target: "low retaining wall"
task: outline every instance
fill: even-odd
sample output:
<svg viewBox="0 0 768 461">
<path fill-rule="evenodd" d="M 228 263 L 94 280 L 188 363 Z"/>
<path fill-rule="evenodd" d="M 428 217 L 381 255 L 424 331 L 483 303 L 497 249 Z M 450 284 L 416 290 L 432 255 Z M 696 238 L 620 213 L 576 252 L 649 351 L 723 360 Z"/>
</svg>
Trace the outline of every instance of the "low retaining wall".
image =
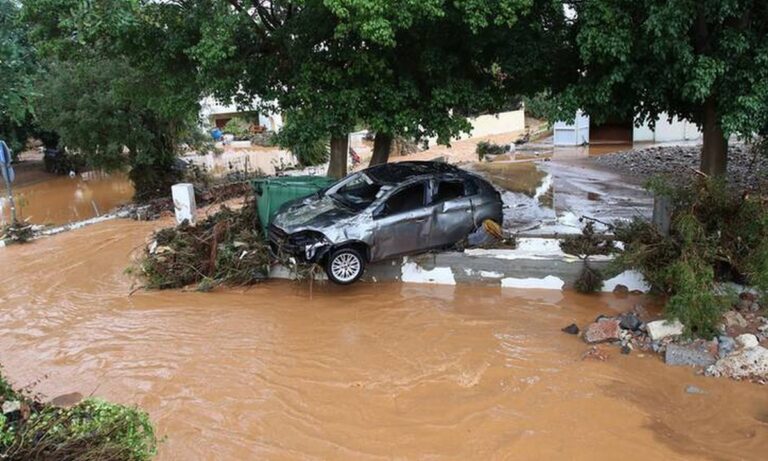
<svg viewBox="0 0 768 461">
<path fill-rule="evenodd" d="M 362 280 L 370 282 L 399 281 L 406 283 L 417 283 L 451 285 L 466 283 L 516 288 L 543 289 L 561 289 L 571 287 L 580 274 L 584 263 L 578 258 L 561 253 L 557 239 L 527 238 L 520 239 L 518 248 L 513 250 L 470 249 L 463 252 L 451 252 L 431 253 L 383 261 L 369 265 Z M 633 271 L 628 271 L 605 281 L 603 291 L 610 292 L 619 284 L 626 286 L 629 290 L 649 291 L 649 287 L 641 275 Z M 607 258 L 590 259 L 591 266 L 597 269 L 606 269 L 611 261 Z M 290 278 L 290 272 L 282 267 L 275 267 L 269 276 L 277 278 Z"/>
</svg>

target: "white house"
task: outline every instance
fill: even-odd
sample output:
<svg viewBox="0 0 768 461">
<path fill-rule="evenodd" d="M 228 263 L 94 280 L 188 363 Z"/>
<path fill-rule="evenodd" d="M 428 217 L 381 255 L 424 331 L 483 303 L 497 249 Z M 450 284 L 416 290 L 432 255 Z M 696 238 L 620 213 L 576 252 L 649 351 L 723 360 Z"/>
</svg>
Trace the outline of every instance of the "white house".
<svg viewBox="0 0 768 461">
<path fill-rule="evenodd" d="M 676 142 L 689 141 L 701 139 L 702 134 L 697 125 L 689 121 L 675 117 L 670 121 L 666 113 L 661 114 L 655 125 L 655 129 L 651 129 L 648 123 L 636 127 L 631 121 L 619 121 L 596 125 L 590 122 L 589 116 L 585 115 L 579 110 L 573 123 L 557 122 L 553 125 L 554 135 L 554 146 L 571 146 L 587 144 L 631 144 L 637 142 Z"/>
<path fill-rule="evenodd" d="M 233 103 L 227 104 L 223 104 L 211 97 L 206 97 L 201 102 L 201 108 L 200 115 L 202 119 L 212 127 L 222 128 L 231 119 L 238 116 L 251 116 L 255 120 L 258 116 L 258 123 L 268 131 L 279 131 L 283 125 L 282 115 L 278 113 L 266 113 L 258 111 L 255 103 L 249 108 L 239 108 Z"/>
</svg>

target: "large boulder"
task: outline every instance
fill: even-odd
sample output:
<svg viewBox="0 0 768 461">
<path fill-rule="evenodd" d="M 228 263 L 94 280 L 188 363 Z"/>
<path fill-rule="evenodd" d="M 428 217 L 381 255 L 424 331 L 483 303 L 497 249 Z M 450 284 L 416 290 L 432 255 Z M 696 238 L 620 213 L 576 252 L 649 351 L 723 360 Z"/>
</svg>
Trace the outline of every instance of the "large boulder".
<svg viewBox="0 0 768 461">
<path fill-rule="evenodd" d="M 668 365 L 677 366 L 685 366 L 706 367 L 712 365 L 716 362 L 717 346 L 717 341 L 709 341 L 699 340 L 692 343 L 683 345 L 674 343 L 667 345 L 665 353 L 665 361 Z"/>
<path fill-rule="evenodd" d="M 619 340 L 621 332 L 620 321 L 616 319 L 602 318 L 589 325 L 584 332 L 583 338 L 587 343 L 592 344 Z"/>
<path fill-rule="evenodd" d="M 683 335 L 684 325 L 678 320 L 676 319 L 672 321 L 664 320 L 659 320 L 647 323 L 646 328 L 648 334 L 652 341 L 658 341 L 667 337 Z"/>
<path fill-rule="evenodd" d="M 712 376 L 725 376 L 740 379 L 760 379 L 764 380 L 768 379 L 768 349 L 761 346 L 742 349 L 718 360 L 715 364 L 707 368 L 706 374 Z"/>
</svg>

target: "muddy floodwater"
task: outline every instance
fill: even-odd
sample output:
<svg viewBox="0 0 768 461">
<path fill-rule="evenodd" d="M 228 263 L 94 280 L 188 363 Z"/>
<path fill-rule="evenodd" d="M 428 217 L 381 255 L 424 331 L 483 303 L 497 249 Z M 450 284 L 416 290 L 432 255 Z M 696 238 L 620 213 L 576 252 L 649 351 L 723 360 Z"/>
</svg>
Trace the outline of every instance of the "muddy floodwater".
<svg viewBox="0 0 768 461">
<path fill-rule="evenodd" d="M 58 225 L 90 218 L 109 212 L 115 207 L 130 201 L 135 190 L 125 174 L 109 175 L 97 172 L 87 172 L 74 177 L 64 176 L 49 178 L 44 181 L 15 188 L 14 193 L 18 216 L 34 224 Z M 10 218 L 10 210 L 4 196 L 0 200 L 0 222 L 8 222 Z"/>
<path fill-rule="evenodd" d="M 361 283 L 347 288 L 316 286 L 314 290 L 289 282 L 271 282 L 246 290 L 224 290 L 212 293 L 132 291 L 131 279 L 124 273 L 132 252 L 158 224 L 112 221 L 32 243 L 0 249 L 0 361 L 11 380 L 51 397 L 75 391 L 143 407 L 151 414 L 163 441 L 159 460 L 434 459 L 594 460 L 765 459 L 768 448 L 768 387 L 698 376 L 689 369 L 667 367 L 655 357 L 625 356 L 607 345 L 608 361 L 581 361 L 586 345 L 559 329 L 572 322 L 582 325 L 600 314 L 627 309 L 644 298 L 589 297 L 554 291 L 522 291 L 494 288 Z M 705 394 L 686 394 L 687 385 L 698 386 Z"/>
</svg>

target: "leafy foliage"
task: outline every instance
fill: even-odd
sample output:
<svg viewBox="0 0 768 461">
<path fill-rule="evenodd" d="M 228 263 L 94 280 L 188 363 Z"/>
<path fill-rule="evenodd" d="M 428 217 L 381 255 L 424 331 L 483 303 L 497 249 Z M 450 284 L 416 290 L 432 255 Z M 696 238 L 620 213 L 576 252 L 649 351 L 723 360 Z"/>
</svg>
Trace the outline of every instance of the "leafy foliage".
<svg viewBox="0 0 768 461">
<path fill-rule="evenodd" d="M 93 461 L 148 461 L 156 455 L 157 441 L 152 424 L 147 414 L 135 408 L 115 404 L 99 399 L 87 399 L 70 408 L 60 408 L 31 399 L 13 389 L 0 373 L 0 396 L 5 401 L 18 401 L 21 407 L 19 412 L 0 416 L 0 458 L 11 461 L 38 459 Z"/>
<path fill-rule="evenodd" d="M 501 0 L 394 2 L 383 0 L 276 0 L 267 7 L 258 2 L 231 0 L 229 6 L 199 2 L 199 8 L 209 7 L 200 41 L 190 52 L 199 63 L 203 78 L 214 83 L 214 93 L 221 99 L 235 98 L 246 105 L 259 96 L 263 110 L 274 110 L 276 103 L 294 116 L 305 137 L 315 140 L 331 135 L 343 136 L 360 123 L 379 133 L 417 140 L 435 135 L 442 144 L 471 128 L 465 117 L 506 107 L 520 92 L 539 90 L 552 76 L 551 63 L 567 66 L 567 59 L 557 59 L 565 28 L 561 5 L 551 1 Z"/>
<path fill-rule="evenodd" d="M 592 267 L 589 263 L 589 257 L 596 255 L 609 255 L 615 253 L 617 249 L 613 241 L 605 236 L 595 231 L 593 221 L 588 221 L 585 225 L 580 234 L 572 235 L 567 235 L 562 238 L 559 245 L 562 251 L 582 259 L 583 265 L 580 275 L 574 284 L 574 288 L 579 292 L 584 293 L 591 293 L 596 292 L 602 289 L 604 280 L 604 276 L 602 272 Z"/>
<path fill-rule="evenodd" d="M 501 145 L 486 141 L 482 141 L 477 144 L 476 148 L 476 152 L 480 161 L 484 160 L 488 155 L 494 156 L 503 154 L 509 151 L 509 146 Z"/>
<path fill-rule="evenodd" d="M 666 313 L 671 317 L 677 317 L 686 325 L 689 334 L 710 337 L 717 333 L 716 328 L 722 314 L 732 301 L 731 296 L 720 288 L 720 282 L 733 282 L 752 285 L 764 293 L 768 292 L 768 262 L 765 238 L 768 233 L 768 202 L 763 198 L 727 190 L 723 182 L 703 179 L 692 187 L 680 189 L 656 186 L 657 190 L 670 194 L 673 201 L 672 225 L 668 236 L 662 234 L 650 223 L 639 219 L 616 227 L 616 238 L 624 242 L 624 250 L 617 259 L 623 267 L 639 270 L 657 291 L 669 296 Z"/>
<path fill-rule="evenodd" d="M 251 132 L 251 123 L 239 117 L 234 117 L 226 123 L 223 129 L 224 133 L 232 134 L 236 139 L 246 139 L 250 136 Z"/>
<path fill-rule="evenodd" d="M 184 52 L 194 40 L 194 22 L 185 17 L 177 4 L 108 0 L 74 3 L 67 0 L 31 0 L 24 3 L 23 16 L 32 39 L 46 60 L 47 67 L 38 82 L 40 96 L 35 104 L 42 126 L 58 133 L 64 146 L 84 154 L 90 166 L 110 170 L 130 167 L 129 175 L 135 186 L 137 200 L 142 201 L 168 193 L 168 186 L 179 178 L 173 166 L 180 141 L 194 138 L 187 134 L 195 128 L 201 89 L 196 83 L 194 65 Z"/>
<path fill-rule="evenodd" d="M 5 140 L 15 154 L 22 150 L 26 142 L 26 138 L 34 130 L 30 97 L 34 94 L 33 78 L 37 70 L 37 64 L 33 49 L 29 43 L 26 32 L 19 22 L 19 13 L 18 4 L 13 0 L 0 0 L 0 89 L 0 139 Z"/>
</svg>

